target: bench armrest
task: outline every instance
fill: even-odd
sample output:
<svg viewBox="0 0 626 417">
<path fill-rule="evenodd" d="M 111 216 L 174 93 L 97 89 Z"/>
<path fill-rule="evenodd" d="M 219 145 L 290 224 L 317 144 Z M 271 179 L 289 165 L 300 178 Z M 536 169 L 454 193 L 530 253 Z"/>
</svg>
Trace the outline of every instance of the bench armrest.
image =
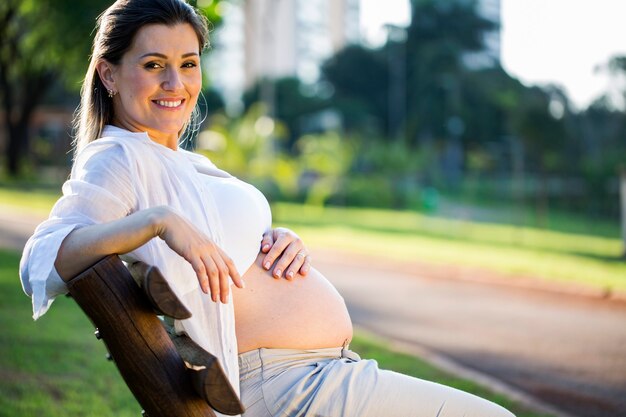
<svg viewBox="0 0 626 417">
<path fill-rule="evenodd" d="M 206 392 L 207 386 L 193 380 L 193 376 L 202 378 L 204 376 L 187 368 L 183 359 L 155 312 L 150 300 L 136 283 L 131 274 L 116 254 L 103 259 L 68 282 L 69 293 L 97 328 L 97 336 L 103 339 L 124 380 L 148 417 L 215 417 L 204 393 L 197 394 L 196 390 L 199 384 Z M 235 395 L 236 405 L 232 400 L 226 404 L 234 406 L 229 410 L 222 410 L 212 404 L 218 411 L 236 414 L 244 411 Z M 207 368 L 216 372 L 221 371 L 219 364 L 213 356 L 197 347 L 215 361 L 206 364 Z M 226 380 L 222 373 L 221 383 Z M 232 387 L 228 386 L 233 395 Z M 155 282 L 160 285 L 158 278 Z"/>
</svg>

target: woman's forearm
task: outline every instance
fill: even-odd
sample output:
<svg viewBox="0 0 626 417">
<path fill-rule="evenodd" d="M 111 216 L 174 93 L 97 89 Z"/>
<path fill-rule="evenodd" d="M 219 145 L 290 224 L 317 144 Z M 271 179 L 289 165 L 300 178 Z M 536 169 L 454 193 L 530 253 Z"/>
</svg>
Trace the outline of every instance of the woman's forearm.
<svg viewBox="0 0 626 417">
<path fill-rule="evenodd" d="M 106 223 L 87 226 L 73 230 L 64 240 L 59 250 L 55 263 L 55 267 L 61 278 L 67 281 L 109 254 L 121 254 L 129 252 L 141 246 L 159 234 L 160 223 L 165 215 L 164 210 L 157 207 L 136 212 L 126 217 Z"/>
<path fill-rule="evenodd" d="M 93 264 L 100 259 L 111 254 L 124 254 L 141 246 L 155 237 L 159 237 L 175 252 L 187 261 L 196 273 L 202 291 L 211 294 L 213 301 L 227 302 L 230 290 L 230 277 L 235 285 L 243 289 L 244 284 L 232 260 L 212 239 L 200 231 L 186 219 L 165 206 L 161 206 L 136 212 L 128 216 L 108 223 L 86 226 L 75 230 L 66 236 L 58 252 L 55 262 L 55 267 L 61 278 L 67 281 Z"/>
</svg>

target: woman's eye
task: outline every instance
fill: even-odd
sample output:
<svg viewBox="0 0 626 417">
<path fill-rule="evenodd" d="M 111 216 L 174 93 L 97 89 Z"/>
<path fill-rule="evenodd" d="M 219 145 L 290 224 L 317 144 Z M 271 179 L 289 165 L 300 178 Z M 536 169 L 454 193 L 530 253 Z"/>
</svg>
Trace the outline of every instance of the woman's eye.
<svg viewBox="0 0 626 417">
<path fill-rule="evenodd" d="M 151 63 L 147 63 L 144 67 L 147 69 L 158 69 L 163 67 L 158 63 L 154 62 L 149 62 Z"/>
<path fill-rule="evenodd" d="M 198 65 L 194 62 L 186 62 L 188 63 L 184 63 L 182 67 L 185 68 L 193 68 L 197 66 Z"/>
</svg>

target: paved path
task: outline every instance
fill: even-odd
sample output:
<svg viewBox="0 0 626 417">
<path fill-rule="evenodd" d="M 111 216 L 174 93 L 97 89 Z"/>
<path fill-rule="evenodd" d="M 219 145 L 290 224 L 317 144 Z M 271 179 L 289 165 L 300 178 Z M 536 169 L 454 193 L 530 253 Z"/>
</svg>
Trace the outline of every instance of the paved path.
<svg viewBox="0 0 626 417">
<path fill-rule="evenodd" d="M 45 217 L 41 215 L 26 214 L 16 209 L 3 207 L 0 203 L 0 248 L 13 249 L 17 249 L 21 250 L 24 246 L 29 236 L 32 235 L 35 228 Z"/>
<path fill-rule="evenodd" d="M 455 279 L 442 279 L 446 271 L 425 270 L 416 264 L 402 265 L 357 256 L 315 251 L 315 266 L 324 272 L 344 296 L 355 324 L 360 327 L 401 343 L 404 347 L 447 365 L 461 365 L 456 369 L 478 371 L 480 375 L 489 375 L 562 411 L 562 416 L 601 417 L 626 416 L 626 304 L 499 285 L 483 284 Z M 41 218 L 0 208 L 0 247 L 20 248 Z"/>
</svg>

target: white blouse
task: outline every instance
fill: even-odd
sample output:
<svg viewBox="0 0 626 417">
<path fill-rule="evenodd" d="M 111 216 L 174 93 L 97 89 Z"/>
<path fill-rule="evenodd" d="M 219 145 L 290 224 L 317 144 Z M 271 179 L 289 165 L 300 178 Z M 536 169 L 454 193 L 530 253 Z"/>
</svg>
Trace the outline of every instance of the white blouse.
<svg viewBox="0 0 626 417">
<path fill-rule="evenodd" d="M 146 133 L 134 133 L 108 125 L 103 132 L 103 137 L 91 143 L 82 150 L 75 161 L 70 178 L 63 186 L 63 195 L 52 209 L 49 219 L 39 225 L 25 247 L 20 266 L 20 274 L 24 291 L 32 297 L 34 318 L 38 318 L 48 310 L 56 296 L 67 293 L 66 285 L 55 270 L 54 262 L 62 241 L 74 228 L 116 220 L 138 210 L 165 204 L 187 219 L 222 248 L 225 241 L 222 220 L 215 199 L 208 182 L 212 178 L 234 178 L 220 170 L 205 157 L 180 149 L 176 151 L 152 141 Z M 162 239 L 152 239 L 148 243 L 121 257 L 127 261 L 141 261 L 157 266 L 168 280 L 174 291 L 192 313 L 192 318 L 174 323 L 176 330 L 187 334 L 202 347 L 219 358 L 233 386 L 238 392 L 239 382 L 233 303 L 232 296 L 227 304 L 213 303 L 209 295 L 203 293 L 191 265 L 167 246 Z M 271 217 L 266 200 L 261 196 L 262 202 L 256 204 L 260 218 L 259 229 L 253 232 L 244 261 L 239 261 L 224 248 L 235 261 L 242 275 L 259 251 L 262 231 L 270 227 Z"/>
</svg>

